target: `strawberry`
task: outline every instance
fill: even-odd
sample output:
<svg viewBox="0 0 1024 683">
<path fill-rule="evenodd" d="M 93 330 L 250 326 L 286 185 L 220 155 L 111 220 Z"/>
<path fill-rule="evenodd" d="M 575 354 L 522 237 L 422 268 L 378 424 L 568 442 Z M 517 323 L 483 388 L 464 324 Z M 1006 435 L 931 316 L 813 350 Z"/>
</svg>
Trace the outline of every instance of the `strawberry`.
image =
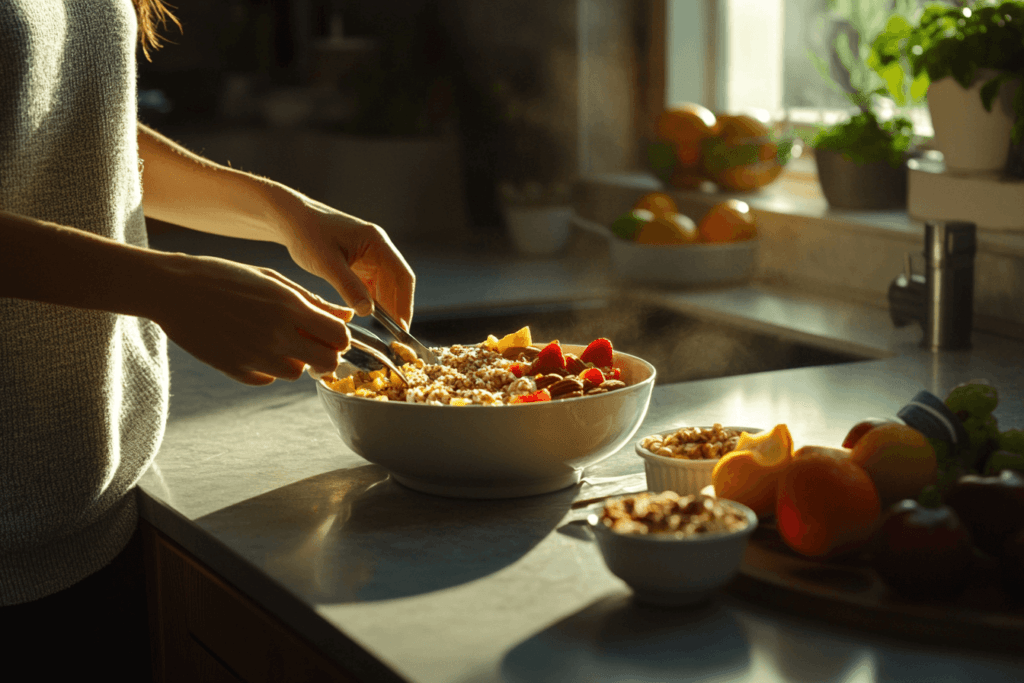
<svg viewBox="0 0 1024 683">
<path fill-rule="evenodd" d="M 511 364 L 509 368 L 510 371 L 515 377 L 520 378 L 523 376 L 525 369 L 522 363 L 517 362 Z"/>
<path fill-rule="evenodd" d="M 600 385 L 605 381 L 605 377 L 601 370 L 597 368 L 589 368 L 580 373 L 579 375 L 581 379 L 588 380 L 596 385 Z"/>
<path fill-rule="evenodd" d="M 617 380 L 621 379 L 621 372 L 619 368 L 611 367 L 606 375 L 606 379 L 613 379 Z"/>
<path fill-rule="evenodd" d="M 613 362 L 613 352 L 611 342 L 605 338 L 600 338 L 591 342 L 586 348 L 580 356 L 581 360 L 600 368 L 611 367 Z"/>
<path fill-rule="evenodd" d="M 550 392 L 546 389 L 541 389 L 530 394 L 513 396 L 508 403 L 512 404 L 529 403 L 535 402 L 550 401 L 551 397 Z"/>
<path fill-rule="evenodd" d="M 565 360 L 560 345 L 556 342 L 552 342 L 542 349 L 534 360 L 530 372 L 532 374 L 548 374 L 553 372 L 564 371 L 565 367 Z"/>
</svg>

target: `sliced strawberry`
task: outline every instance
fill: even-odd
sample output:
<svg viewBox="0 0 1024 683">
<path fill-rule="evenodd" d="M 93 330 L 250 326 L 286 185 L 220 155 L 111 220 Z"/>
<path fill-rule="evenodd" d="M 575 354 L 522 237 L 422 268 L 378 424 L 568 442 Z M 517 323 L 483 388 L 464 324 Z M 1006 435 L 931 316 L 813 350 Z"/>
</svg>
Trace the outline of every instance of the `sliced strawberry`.
<svg viewBox="0 0 1024 683">
<path fill-rule="evenodd" d="M 560 345 L 553 341 L 542 349 L 534 360 L 530 370 L 531 374 L 546 374 L 565 370 L 565 360 Z"/>
<path fill-rule="evenodd" d="M 605 338 L 600 338 L 591 342 L 586 348 L 580 356 L 581 360 L 600 368 L 612 367 L 613 359 L 613 351 L 611 342 Z"/>
<path fill-rule="evenodd" d="M 549 401 L 551 400 L 550 392 L 546 389 L 541 389 L 530 394 L 513 396 L 508 403 L 512 404 L 516 404 Z"/>
<path fill-rule="evenodd" d="M 572 375 L 578 375 L 588 367 L 577 355 L 570 353 L 564 354 L 565 362 L 565 368 L 568 373 Z"/>
<path fill-rule="evenodd" d="M 580 379 L 588 380 L 596 385 L 600 385 L 605 381 L 605 377 L 601 370 L 597 368 L 589 368 L 578 375 L 582 378 Z"/>
<path fill-rule="evenodd" d="M 608 373 L 606 375 L 606 379 L 610 379 L 621 380 L 621 372 L 619 368 L 612 367 L 608 369 Z"/>
<path fill-rule="evenodd" d="M 509 369 L 512 374 L 518 378 L 522 377 L 525 371 L 524 364 L 517 362 L 510 365 Z"/>
</svg>

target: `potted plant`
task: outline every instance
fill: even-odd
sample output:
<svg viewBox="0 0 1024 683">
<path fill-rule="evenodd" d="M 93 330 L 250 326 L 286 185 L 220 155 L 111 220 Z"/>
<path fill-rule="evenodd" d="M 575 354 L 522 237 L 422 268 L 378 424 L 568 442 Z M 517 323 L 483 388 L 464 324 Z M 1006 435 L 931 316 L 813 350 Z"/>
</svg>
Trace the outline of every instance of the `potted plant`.
<svg viewBox="0 0 1024 683">
<path fill-rule="evenodd" d="M 850 0 L 842 4 L 845 15 L 834 44 L 834 51 L 842 68 L 840 77 L 833 77 L 829 66 L 817 55 L 811 55 L 822 74 L 832 82 L 856 108 L 855 113 L 843 122 L 819 129 L 811 141 L 818 169 L 819 183 L 830 206 L 846 209 L 876 209 L 899 208 L 906 205 L 907 187 L 906 161 L 912 142 L 912 123 L 904 116 L 895 115 L 895 105 L 903 106 L 922 99 L 923 89 L 919 83 L 883 79 L 869 64 L 874 37 L 885 27 L 889 13 L 874 0 Z M 897 0 L 895 11 L 900 16 L 913 11 L 913 0 Z"/>
<path fill-rule="evenodd" d="M 911 76 L 927 85 L 927 99 L 935 133 L 935 144 L 944 155 L 947 169 L 970 172 L 999 170 L 1005 166 L 1011 141 L 1018 146 L 1024 138 L 1024 25 L 1024 2 L 1018 0 L 975 1 L 971 6 L 928 5 L 915 24 L 902 15 L 891 16 L 884 30 L 874 39 L 871 62 L 877 73 L 888 79 L 908 62 Z"/>
</svg>

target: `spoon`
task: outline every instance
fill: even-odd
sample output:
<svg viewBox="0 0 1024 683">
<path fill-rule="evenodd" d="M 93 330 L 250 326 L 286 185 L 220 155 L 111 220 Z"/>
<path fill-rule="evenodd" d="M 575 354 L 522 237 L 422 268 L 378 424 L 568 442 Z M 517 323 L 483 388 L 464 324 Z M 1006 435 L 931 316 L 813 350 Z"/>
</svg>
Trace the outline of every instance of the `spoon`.
<svg viewBox="0 0 1024 683">
<path fill-rule="evenodd" d="M 427 363 L 433 365 L 439 365 L 440 362 L 437 356 L 428 348 L 404 329 L 378 304 L 374 301 L 374 306 L 373 317 L 379 322 L 400 342 L 408 346 L 422 359 Z"/>
</svg>

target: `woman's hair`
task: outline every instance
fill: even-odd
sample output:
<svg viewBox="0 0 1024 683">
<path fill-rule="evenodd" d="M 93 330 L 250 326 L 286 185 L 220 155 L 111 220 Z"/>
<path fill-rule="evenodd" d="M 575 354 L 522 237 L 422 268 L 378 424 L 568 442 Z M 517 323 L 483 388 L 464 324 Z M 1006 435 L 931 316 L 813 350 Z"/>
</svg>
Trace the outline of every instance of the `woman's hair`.
<svg viewBox="0 0 1024 683">
<path fill-rule="evenodd" d="M 132 0 L 136 10 L 138 18 L 139 36 L 145 58 L 150 59 L 150 49 L 156 50 L 162 46 L 161 37 L 157 32 L 158 26 L 164 28 L 169 20 L 177 25 L 180 31 L 181 25 L 162 0 Z"/>
</svg>

